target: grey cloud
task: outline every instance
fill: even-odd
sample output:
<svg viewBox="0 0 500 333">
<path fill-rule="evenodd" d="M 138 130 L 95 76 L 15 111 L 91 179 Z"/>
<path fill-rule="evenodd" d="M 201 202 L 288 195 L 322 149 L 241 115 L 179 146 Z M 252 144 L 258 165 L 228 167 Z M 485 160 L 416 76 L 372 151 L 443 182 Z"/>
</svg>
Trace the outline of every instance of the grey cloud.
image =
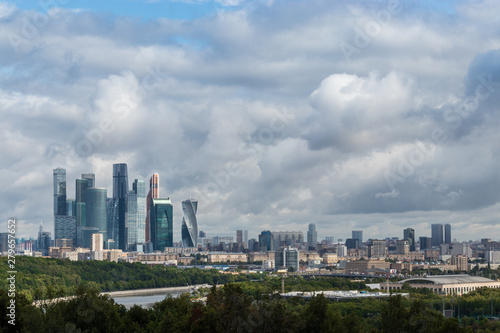
<svg viewBox="0 0 500 333">
<path fill-rule="evenodd" d="M 498 40 L 496 23 L 488 23 L 491 34 L 480 34 L 486 23 L 476 19 L 494 12 L 496 4 L 481 2 L 484 7 L 465 1 L 448 13 L 416 3 L 408 4 L 363 48 L 348 61 L 339 47 L 340 42 L 352 43 L 357 30 L 375 17 L 374 13 L 387 7 L 387 2 L 343 4 L 317 0 L 264 4 L 242 3 L 232 10 L 221 9 L 213 15 L 190 21 L 162 19 L 145 21 L 92 12 L 61 11 L 16 53 L 8 40 L 9 33 L 20 33 L 23 17 L 31 18 L 32 12 L 17 9 L 0 19 L 0 87 L 1 137 L 6 144 L 1 147 L 2 182 L 12 184 L 3 192 L 0 206 L 6 217 L 16 214 L 25 221 L 25 236 L 42 220 L 49 230 L 52 224 L 52 168 L 67 166 L 69 184 L 83 172 L 96 171 L 98 185 L 111 189 L 111 164 L 118 162 L 128 162 L 131 177 L 148 179 L 153 172 L 160 172 L 162 192 L 177 203 L 191 195 L 200 197 L 199 220 L 202 230 L 232 233 L 235 229 L 248 228 L 253 236 L 265 226 L 304 229 L 313 221 L 324 234 L 348 235 L 350 228 L 366 228 L 366 232 L 380 238 L 389 230 L 416 224 L 426 229 L 430 222 L 447 221 L 458 225 L 456 234 L 467 238 L 466 224 L 475 219 L 478 232 L 491 225 L 498 208 L 498 113 L 498 92 L 481 102 L 475 113 L 463 119 L 456 129 L 444 116 L 446 110 L 455 108 L 464 97 L 474 93 L 478 75 L 485 74 L 498 81 L 498 50 L 491 50 Z M 433 130 L 444 128 L 449 139 L 433 143 L 435 149 L 392 189 L 385 178 L 388 171 L 398 175 L 401 158 L 408 160 L 420 143 L 432 139 Z M 92 133 L 91 151 L 68 164 L 68 158 Z M 99 134 L 103 119 L 110 120 L 113 130 Z M 181 221 L 180 205 L 175 208 L 175 224 Z M 286 114 L 286 122 L 276 122 L 278 114 Z M 470 13 L 461 6 L 475 5 Z"/>
</svg>

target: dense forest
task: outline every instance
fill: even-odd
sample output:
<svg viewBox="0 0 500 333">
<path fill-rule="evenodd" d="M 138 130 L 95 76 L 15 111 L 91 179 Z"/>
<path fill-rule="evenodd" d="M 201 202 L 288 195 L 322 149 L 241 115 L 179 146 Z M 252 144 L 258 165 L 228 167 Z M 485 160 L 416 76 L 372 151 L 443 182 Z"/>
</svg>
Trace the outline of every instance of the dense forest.
<svg viewBox="0 0 500 333">
<path fill-rule="evenodd" d="M 423 299 L 416 298 L 411 300 L 397 296 L 386 299 L 368 299 L 344 302 L 329 301 L 321 294 L 307 301 L 300 298 L 284 299 L 277 294 L 267 295 L 258 300 L 244 291 L 241 285 L 231 283 L 219 288 L 214 287 L 208 292 L 206 302 L 192 302 L 188 293 L 176 298 L 168 297 L 149 308 L 134 306 L 129 309 L 117 304 L 108 296 L 99 295 L 99 290 L 81 286 L 76 289 L 77 297 L 70 300 L 35 307 L 21 294 L 16 300 L 16 326 L 8 324 L 7 308 L 10 299 L 5 291 L 0 290 L 0 332 L 210 332 L 407 332 L 488 332 L 500 329 L 500 323 L 482 317 L 444 318 L 440 312 L 428 306 Z M 482 302 L 489 303 L 488 298 L 478 293 L 470 296 L 482 298 Z"/>
<path fill-rule="evenodd" d="M 154 265 L 150 266 L 139 263 L 118 263 L 103 261 L 72 261 L 47 258 L 16 257 L 16 268 L 17 272 L 16 285 L 17 290 L 29 300 L 35 300 L 74 295 L 78 286 L 83 285 L 102 291 L 100 292 L 183 286 L 201 284 L 224 284 L 232 282 L 247 283 L 244 287 L 256 297 L 260 294 L 268 294 L 281 289 L 281 282 L 279 278 L 271 277 L 267 274 L 223 274 L 214 269 L 210 270 L 205 270 L 194 268 L 182 269 L 160 265 Z M 364 282 L 353 282 L 340 278 L 333 278 L 321 280 L 311 280 L 307 281 L 299 277 L 287 278 L 285 291 L 297 290 L 301 291 L 366 289 Z M 6 261 L 0 261 L 0 289 L 7 289 L 7 273 L 8 269 Z"/>
<path fill-rule="evenodd" d="M 281 278 L 267 274 L 224 274 L 215 270 L 185 269 L 164 266 L 96 261 L 73 262 L 64 260 L 24 257 L 17 257 L 16 262 L 17 277 L 16 282 L 16 326 L 7 325 L 7 306 L 10 299 L 7 294 L 7 267 L 5 261 L 0 262 L 0 277 L 2 281 L 0 288 L 0 332 L 11 330 L 30 332 L 158 332 L 162 331 L 181 332 L 312 332 L 374 331 L 395 332 L 460 332 L 500 330 L 500 323 L 486 318 L 500 314 L 500 289 L 481 289 L 461 297 L 439 296 L 426 289 L 413 289 L 408 284 L 403 285 L 403 292 L 409 293 L 409 298 L 394 297 L 379 299 L 370 298 L 345 301 L 330 301 L 319 295 L 310 301 L 299 298 L 283 299 L 277 293 L 281 288 Z M 194 284 L 224 285 L 224 287 L 204 291 L 207 298 L 205 303 L 193 301 L 188 293 L 176 299 L 168 297 L 149 309 L 136 306 L 128 309 L 114 303 L 112 299 L 98 293 L 105 291 L 192 285 Z M 285 291 L 352 290 L 367 290 L 366 282 L 330 277 L 315 277 L 307 278 L 297 275 L 291 275 L 285 279 Z M 53 303 L 48 302 L 41 307 L 33 307 L 33 300 L 57 297 L 77 294 L 75 299 Z M 442 315 L 443 309 L 452 310 L 455 318 L 445 319 Z M 484 269 L 477 274 L 496 274 Z"/>
</svg>

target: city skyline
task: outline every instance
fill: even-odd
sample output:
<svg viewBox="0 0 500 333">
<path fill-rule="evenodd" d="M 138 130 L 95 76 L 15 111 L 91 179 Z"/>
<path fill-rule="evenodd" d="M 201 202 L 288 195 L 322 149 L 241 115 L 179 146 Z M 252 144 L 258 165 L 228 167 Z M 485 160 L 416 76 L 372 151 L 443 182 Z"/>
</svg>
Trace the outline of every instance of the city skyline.
<svg viewBox="0 0 500 333">
<path fill-rule="evenodd" d="M 41 220 L 46 230 L 54 230 L 54 198 L 52 169 L 66 168 L 66 196 L 75 200 L 75 181 L 92 172 L 94 185 L 105 189 L 111 198 L 114 189 L 112 164 L 128 163 L 128 178 L 148 181 L 155 172 L 161 176 L 161 198 L 172 197 L 175 241 L 181 240 L 182 201 L 191 196 L 200 200 L 197 215 L 199 229 L 211 234 L 248 230 L 252 238 L 264 230 L 306 230 L 312 222 L 319 234 L 348 239 L 352 230 L 362 230 L 365 238 L 401 237 L 403 229 L 414 228 L 416 237 L 431 237 L 431 224 L 452 225 L 453 238 L 465 241 L 500 234 L 500 189 L 499 164 L 500 40 L 496 16 L 500 3 L 487 0 L 431 1 L 269 1 L 161 1 L 97 2 L 52 2 L 43 7 L 38 1 L 0 1 L 1 52 L 0 75 L 1 148 L 2 162 L 0 208 L 4 221 L 13 216 L 19 220 L 17 235 L 34 237 Z M 81 217 L 83 202 L 75 206 Z"/>
<path fill-rule="evenodd" d="M 105 214 L 118 215 L 118 197 L 124 193 L 127 193 L 126 217 L 133 216 L 134 220 L 131 225 L 142 230 L 139 235 L 144 232 L 143 236 L 138 236 L 137 230 L 132 231 L 125 227 L 122 233 L 126 234 L 127 243 L 125 247 L 128 251 L 131 245 L 145 242 L 147 229 L 146 224 L 146 216 L 147 206 L 151 206 L 152 199 L 158 199 L 160 187 L 159 182 L 159 173 L 154 173 L 150 179 L 150 189 L 148 195 L 151 195 L 151 201 L 147 201 L 145 182 L 144 180 L 135 179 L 131 188 L 128 188 L 128 168 L 127 163 L 114 163 L 113 168 L 113 194 L 116 198 L 107 198 L 107 189 L 98 187 L 87 187 L 91 185 L 95 186 L 95 173 L 81 174 L 82 179 L 75 179 L 75 200 L 66 194 L 66 169 L 58 167 L 53 170 L 54 208 L 58 213 L 60 209 L 66 210 L 69 216 L 63 215 L 54 215 L 54 223 L 58 217 L 64 216 L 63 221 L 68 225 L 63 227 L 65 234 L 74 226 L 80 225 L 78 221 L 78 200 L 83 200 L 85 209 L 85 199 L 91 194 L 99 192 L 104 200 L 104 206 L 109 206 L 113 201 L 117 207 L 116 213 L 101 205 L 101 215 Z M 196 229 L 196 237 L 190 236 L 197 240 L 198 231 L 204 231 L 198 228 L 195 215 L 197 210 L 198 202 L 195 198 L 181 201 L 183 214 L 181 225 L 180 239 L 171 238 L 173 242 L 182 243 L 182 247 L 188 247 L 187 233 L 192 234 Z M 450 224 L 432 224 L 429 231 L 430 237 L 421 235 L 417 238 L 428 238 L 432 243 L 432 247 L 441 244 L 451 244 L 455 238 L 452 237 Z M 93 208 L 89 209 L 87 202 L 85 218 L 86 222 L 84 226 L 99 229 L 104 236 L 113 239 L 117 236 L 107 236 L 107 231 L 110 227 L 91 224 L 89 218 L 92 214 Z M 414 236 L 415 232 L 413 228 L 408 227 L 403 230 L 403 237 L 386 234 L 382 237 L 368 237 L 367 240 L 388 239 L 398 238 L 402 240 L 407 239 L 406 234 Z M 366 243 L 363 239 L 363 230 L 351 230 L 351 239 L 358 239 L 358 245 Z M 189 232 L 185 221 L 186 214 L 192 215 L 190 219 L 194 219 L 196 227 Z M 307 232 L 307 241 L 312 230 L 316 235 L 317 233 L 314 223 L 308 223 Z M 350 237 L 333 237 L 335 242 L 344 242 Z M 130 195 L 135 202 L 132 215 L 128 212 L 131 202 Z M 172 214 L 170 220 L 173 236 L 176 224 Z M 74 204 L 76 208 L 75 216 L 71 216 L 70 207 Z M 59 204 L 63 195 L 66 200 L 66 205 Z M 131 231 L 135 241 L 131 243 L 129 239 Z M 170 198 L 160 200 L 167 200 L 169 205 L 174 208 Z M 144 212 L 138 214 L 139 208 L 143 204 Z M 120 233 L 118 221 L 115 233 Z M 57 233 L 57 227 L 54 231 L 54 241 Z M 317 239 L 317 235 L 313 237 L 319 242 L 325 239 Z M 72 217 L 72 223 L 68 224 L 68 219 Z M 248 230 L 245 230 L 246 237 L 248 240 Z M 260 237 L 257 233 L 254 239 Z M 325 238 L 332 237 L 325 234 Z M 103 221 L 96 224 L 102 225 Z M 108 215 L 107 219 L 108 223 L 110 219 Z M 244 231 L 236 230 L 236 233 Z M 76 233 L 74 240 L 76 245 Z M 279 232 L 274 229 L 274 233 Z M 65 236 L 59 238 L 69 238 Z"/>
</svg>

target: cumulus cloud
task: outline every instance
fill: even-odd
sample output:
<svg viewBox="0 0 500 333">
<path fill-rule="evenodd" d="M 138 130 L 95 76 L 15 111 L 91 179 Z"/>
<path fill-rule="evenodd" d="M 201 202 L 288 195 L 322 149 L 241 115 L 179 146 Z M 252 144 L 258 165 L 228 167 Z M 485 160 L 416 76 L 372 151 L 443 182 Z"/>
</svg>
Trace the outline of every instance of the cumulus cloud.
<svg viewBox="0 0 500 333">
<path fill-rule="evenodd" d="M 53 228 L 52 207 L 52 168 L 67 167 L 68 197 L 74 196 L 74 180 L 84 172 L 96 172 L 97 184 L 111 189 L 112 163 L 128 162 L 130 178 L 148 179 L 156 171 L 161 176 L 161 194 L 173 199 L 175 238 L 180 238 L 181 201 L 193 195 L 199 199 L 199 228 L 212 233 L 232 233 L 237 229 L 249 229 L 252 238 L 265 228 L 306 230 L 308 223 L 315 222 L 321 235 L 345 238 L 353 228 L 362 228 L 369 237 L 385 237 L 389 231 L 414 225 L 420 235 L 427 235 L 430 223 L 452 223 L 458 239 L 479 238 L 492 226 L 499 206 L 498 141 L 500 74 L 498 22 L 492 15 L 500 5 L 493 1 L 463 1 L 443 7 L 430 4 L 404 2 L 359 51 L 347 60 L 340 46 L 343 42 L 355 45 L 355 35 L 377 20 L 379 11 L 388 10 L 387 3 L 308 1 L 215 1 L 212 13 L 192 20 L 174 20 L 163 17 L 146 20 L 66 7 L 54 9 L 29 37 L 25 25 L 36 17 L 36 10 L 22 10 L 0 1 L 0 88 L 2 181 L 6 185 L 0 205 L 5 217 L 16 216 L 21 220 L 20 235 L 31 236 L 41 219 L 49 230 Z M 474 222 L 474 232 L 467 229 Z"/>
</svg>

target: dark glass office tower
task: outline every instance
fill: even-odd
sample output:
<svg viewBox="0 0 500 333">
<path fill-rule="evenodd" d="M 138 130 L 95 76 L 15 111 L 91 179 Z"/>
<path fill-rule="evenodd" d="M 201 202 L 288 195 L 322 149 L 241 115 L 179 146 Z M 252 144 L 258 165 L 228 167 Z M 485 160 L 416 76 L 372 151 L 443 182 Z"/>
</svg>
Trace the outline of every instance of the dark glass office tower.
<svg viewBox="0 0 500 333">
<path fill-rule="evenodd" d="M 358 241 L 359 246 L 361 246 L 363 242 L 363 232 L 360 230 L 353 230 L 352 233 L 352 239 L 357 239 Z"/>
<path fill-rule="evenodd" d="M 119 214 L 118 199 L 108 198 L 107 201 L 107 238 L 105 241 L 111 239 L 113 240 L 118 239 L 119 221 Z"/>
<path fill-rule="evenodd" d="M 88 187 L 95 187 L 95 174 L 91 173 L 85 173 L 87 174 L 82 174 L 82 180 L 86 180 L 88 183 Z"/>
<path fill-rule="evenodd" d="M 159 176 L 156 172 L 150 179 L 150 188 L 146 198 L 146 213 L 145 236 L 145 241 L 147 242 L 151 241 L 150 215 L 151 200 L 154 198 L 159 198 Z"/>
<path fill-rule="evenodd" d="M 151 236 L 151 241 L 154 251 L 164 251 L 164 247 L 173 247 L 173 207 L 170 199 L 157 199 L 151 198 L 150 216 Z"/>
<path fill-rule="evenodd" d="M 183 213 L 184 215 L 182 223 L 182 231 L 181 229 L 183 247 L 198 247 L 198 229 L 196 216 L 198 201 L 190 198 L 190 199 L 183 201 L 182 204 Z"/>
<path fill-rule="evenodd" d="M 259 238 L 259 251 L 263 252 L 270 251 L 275 251 L 274 244 L 274 237 L 271 231 L 267 230 L 260 232 L 262 233 L 258 236 Z"/>
<path fill-rule="evenodd" d="M 411 252 L 415 251 L 415 230 L 412 228 L 406 228 L 405 230 L 404 228 L 404 233 L 403 240 L 408 240 L 409 242 L 409 249 Z"/>
<path fill-rule="evenodd" d="M 317 247 L 317 233 L 315 224 L 312 223 L 308 225 L 307 240 L 309 249 L 316 249 Z"/>
<path fill-rule="evenodd" d="M 86 211 L 87 221 L 88 227 L 96 228 L 100 231 L 98 232 L 103 234 L 103 239 L 107 239 L 107 213 L 106 209 L 107 193 L 107 188 L 88 188 L 86 191 Z M 85 244 L 89 240 L 84 240 Z"/>
<path fill-rule="evenodd" d="M 83 226 L 81 227 L 87 226 L 86 219 L 86 190 L 93 186 L 89 186 L 89 181 L 81 179 L 77 179 L 75 182 L 76 199 L 75 202 L 75 214 L 77 222 L 77 226 Z"/>
<path fill-rule="evenodd" d="M 135 179 L 131 190 L 128 195 L 128 220 L 127 218 L 128 226 L 128 247 L 131 248 L 136 244 L 145 242 L 145 233 L 146 211 L 146 186 L 144 181 L 142 180 Z"/>
<path fill-rule="evenodd" d="M 420 250 L 422 251 L 428 249 L 432 249 L 432 238 L 430 237 L 419 237 L 420 246 Z"/>
<path fill-rule="evenodd" d="M 128 177 L 127 164 L 123 163 L 118 164 L 113 164 L 113 198 L 118 200 L 118 239 L 114 239 L 118 244 L 118 248 L 124 251 L 128 250 L 127 249 L 127 230 L 128 222 L 127 224 L 128 201 Z"/>
<path fill-rule="evenodd" d="M 444 228 L 445 232 L 445 244 L 450 244 L 452 243 L 451 234 L 451 225 L 449 224 L 445 224 Z"/>
<path fill-rule="evenodd" d="M 66 202 L 67 198 L 66 193 L 66 170 L 63 168 L 57 168 L 53 170 L 54 201 L 54 215 L 58 215 L 63 216 L 67 215 L 67 209 Z"/>
<path fill-rule="evenodd" d="M 436 246 L 439 247 L 442 243 L 443 245 L 443 225 L 441 224 L 432 224 L 431 226 L 431 230 L 432 246 Z"/>
</svg>

